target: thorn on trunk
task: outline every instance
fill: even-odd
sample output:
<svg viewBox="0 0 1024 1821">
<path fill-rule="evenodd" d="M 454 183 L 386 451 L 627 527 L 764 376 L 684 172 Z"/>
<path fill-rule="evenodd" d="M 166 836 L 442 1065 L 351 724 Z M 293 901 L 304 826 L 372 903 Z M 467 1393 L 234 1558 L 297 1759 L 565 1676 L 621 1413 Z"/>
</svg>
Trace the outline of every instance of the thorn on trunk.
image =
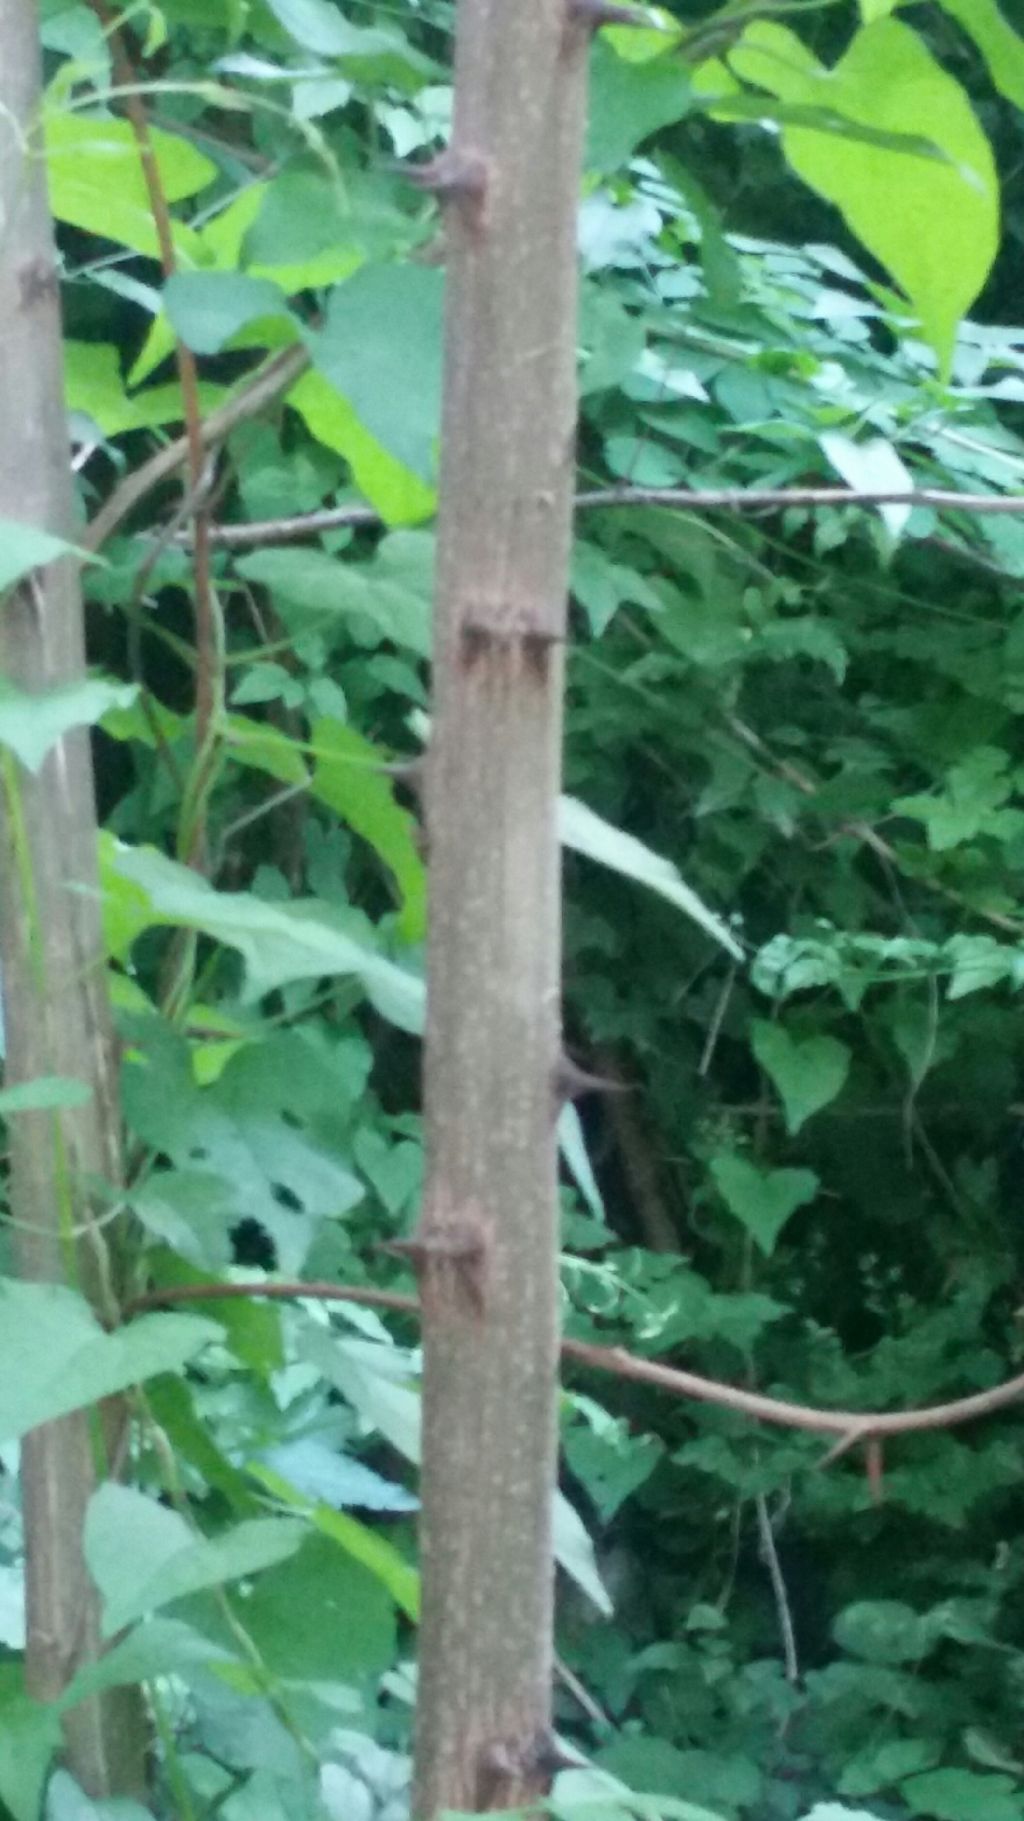
<svg viewBox="0 0 1024 1821">
<path fill-rule="evenodd" d="M 478 228 L 482 225 L 488 186 L 489 169 L 487 160 L 480 154 L 448 147 L 436 157 L 421 165 L 402 164 L 397 167 L 401 175 L 413 186 L 436 196 L 442 205 L 450 204 L 460 208 L 473 227 Z"/>
<path fill-rule="evenodd" d="M 408 1262 L 419 1280 L 433 1266 L 446 1263 L 452 1267 L 474 1313 L 483 1316 L 490 1251 L 489 1230 L 481 1216 L 469 1214 L 452 1223 L 421 1228 L 410 1239 L 381 1242 L 378 1249 Z"/>
<path fill-rule="evenodd" d="M 556 1108 L 559 1112 L 566 1102 L 574 1102 L 586 1094 L 595 1093 L 624 1093 L 632 1091 L 629 1084 L 613 1077 L 597 1075 L 583 1070 L 563 1052 L 555 1067 L 553 1084 Z"/>
<path fill-rule="evenodd" d="M 595 31 L 609 25 L 653 29 L 657 29 L 658 22 L 639 9 L 615 4 L 610 0 L 570 0 L 569 9 L 571 19 Z"/>
</svg>

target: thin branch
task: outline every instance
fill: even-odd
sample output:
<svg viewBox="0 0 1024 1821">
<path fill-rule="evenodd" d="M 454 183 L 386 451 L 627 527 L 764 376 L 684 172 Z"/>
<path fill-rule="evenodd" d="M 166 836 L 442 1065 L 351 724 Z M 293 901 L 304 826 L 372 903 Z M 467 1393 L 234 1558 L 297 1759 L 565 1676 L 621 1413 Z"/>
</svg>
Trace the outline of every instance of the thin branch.
<svg viewBox="0 0 1024 1821">
<path fill-rule="evenodd" d="M 775 1603 L 782 1645 L 786 1679 L 792 1685 L 798 1684 L 800 1675 L 795 1632 L 788 1592 L 780 1563 L 766 1497 L 760 1492 L 754 1499 L 759 1535 L 759 1553 L 767 1568 Z"/>
<path fill-rule="evenodd" d="M 575 500 L 576 513 L 608 508 L 655 506 L 691 512 L 716 511 L 735 513 L 776 511 L 796 507 L 815 510 L 845 506 L 871 509 L 887 504 L 927 507 L 938 510 L 960 510 L 981 514 L 1024 515 L 1024 495 L 974 494 L 934 489 L 864 491 L 844 488 L 714 489 L 669 489 L 628 486 L 578 493 Z M 224 548 L 248 548 L 293 541 L 348 526 L 379 527 L 383 521 L 371 508 L 347 505 L 279 518 L 212 527 L 211 541 Z M 1003 579 L 1014 580 L 1010 572 L 968 550 L 932 537 L 923 541 L 940 546 L 947 554 L 975 561 Z"/>
<path fill-rule="evenodd" d="M 627 486 L 584 492 L 576 496 L 576 511 L 626 507 L 666 507 L 687 511 L 719 511 L 739 513 L 801 508 L 815 510 L 846 506 L 868 508 L 890 505 L 961 511 L 992 515 L 1024 515 L 1024 495 L 974 494 L 935 488 L 862 490 L 853 488 L 815 487 L 793 487 L 766 489 L 723 488 L 697 490 Z"/>
<path fill-rule="evenodd" d="M 979 1420 L 1024 1399 L 1024 1372 L 987 1390 L 962 1398 L 903 1412 L 831 1411 L 778 1399 L 635 1356 L 620 1347 L 607 1347 L 562 1337 L 561 1355 L 598 1371 L 631 1381 L 649 1384 L 674 1395 L 722 1407 L 772 1425 L 844 1438 L 845 1448 L 874 1438 L 947 1429 Z M 325 1302 L 345 1302 L 418 1316 L 419 1300 L 411 1295 L 369 1287 L 293 1280 L 166 1286 L 130 1300 L 123 1311 L 128 1317 L 171 1304 L 259 1297 L 289 1301 L 307 1299 Z"/>
<path fill-rule="evenodd" d="M 310 363 L 306 348 L 292 345 L 261 366 L 245 384 L 202 422 L 201 433 L 204 450 L 221 445 L 235 428 L 254 417 L 290 390 Z M 188 459 L 188 442 L 184 434 L 157 451 L 148 461 L 128 475 L 96 514 L 79 540 L 80 546 L 91 553 L 100 549 L 141 501 L 178 471 Z"/>
</svg>

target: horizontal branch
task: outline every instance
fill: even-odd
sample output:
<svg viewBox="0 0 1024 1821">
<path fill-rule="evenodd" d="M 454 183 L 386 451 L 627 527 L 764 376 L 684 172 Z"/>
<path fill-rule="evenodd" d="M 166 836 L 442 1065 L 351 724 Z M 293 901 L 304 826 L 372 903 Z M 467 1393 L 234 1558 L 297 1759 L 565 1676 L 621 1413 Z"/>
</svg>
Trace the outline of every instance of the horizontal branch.
<svg viewBox="0 0 1024 1821">
<path fill-rule="evenodd" d="M 629 1381 L 648 1384 L 673 1395 L 718 1406 L 772 1425 L 841 1438 L 845 1446 L 868 1440 L 950 1428 L 977 1421 L 1007 1407 L 1024 1397 L 1024 1372 L 985 1391 L 955 1400 L 902 1412 L 827 1410 L 774 1398 L 635 1356 L 621 1347 L 606 1347 L 563 1337 L 561 1344 L 562 1357 Z M 324 1302 L 342 1302 L 418 1316 L 419 1300 L 411 1295 L 361 1286 L 295 1281 L 260 1281 L 168 1286 L 131 1300 L 124 1313 L 130 1316 L 171 1304 L 255 1297 L 292 1301 L 304 1298 Z"/>
<path fill-rule="evenodd" d="M 1024 514 L 1024 495 L 974 494 L 935 489 L 865 491 L 851 488 L 824 487 L 757 489 L 679 489 L 624 486 L 578 493 L 575 500 L 575 512 L 634 507 L 657 507 L 692 512 L 758 513 L 795 508 L 818 510 L 848 506 L 868 510 L 888 504 L 1009 516 Z M 219 525 L 211 528 L 211 541 L 223 548 L 254 548 L 296 541 L 337 529 L 352 527 L 380 527 L 383 521 L 371 507 L 350 504 L 272 519 Z M 953 545 L 950 554 L 962 554 Z"/>
</svg>

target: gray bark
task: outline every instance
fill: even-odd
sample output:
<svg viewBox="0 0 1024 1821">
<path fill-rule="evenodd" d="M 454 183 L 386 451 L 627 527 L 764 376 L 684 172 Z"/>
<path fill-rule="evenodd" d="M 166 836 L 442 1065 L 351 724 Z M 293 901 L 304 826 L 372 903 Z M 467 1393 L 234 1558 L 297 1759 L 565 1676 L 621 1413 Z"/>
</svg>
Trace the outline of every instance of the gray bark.
<svg viewBox="0 0 1024 1821">
<path fill-rule="evenodd" d="M 461 0 L 458 13 L 454 142 L 434 175 L 444 206 L 448 285 L 433 721 L 426 787 L 430 877 L 429 1002 L 425 1065 L 428 1172 L 418 1258 L 424 1317 L 423 1610 L 414 1813 L 428 1821 L 441 1809 L 509 1808 L 546 1788 L 550 1779 L 553 1572 L 551 1516 L 555 1479 L 558 1350 L 556 1072 L 560 1043 L 560 874 L 556 819 L 560 772 L 563 663 L 575 445 L 576 226 L 588 31 L 558 0 Z"/>
<path fill-rule="evenodd" d="M 117 1181 L 120 1168 L 116 1087 L 96 889 L 96 822 L 88 740 L 79 733 L 61 741 L 34 778 L 6 754 L 0 785 L 0 943 L 8 1084 L 50 1074 L 77 1078 L 92 1089 L 89 1105 L 69 1112 L 20 1114 L 10 1119 L 10 1198 L 16 1266 L 25 1279 L 75 1283 L 98 1305 L 106 1303 L 104 1241 L 89 1232 L 91 1183 Z M 36 6 L 29 0 L 0 1 L 0 516 L 74 540 L 74 506 L 63 390 L 59 288 L 39 129 L 40 62 Z M 22 1478 L 27 1554 L 27 1687 L 39 1699 L 51 1699 L 99 1648 L 96 1604 L 83 1563 L 81 1537 L 84 1510 L 117 1432 L 117 1411 L 76 1415 L 34 1431 L 22 1445 Z M 31 691 L 73 680 L 85 672 L 82 609 L 76 566 L 66 559 L 36 573 L 7 597 L 0 609 L 0 675 Z M 95 1796 L 141 1788 L 145 1736 L 137 1696 L 120 1692 L 74 1708 L 66 1722 L 66 1760 L 75 1777 Z"/>
</svg>

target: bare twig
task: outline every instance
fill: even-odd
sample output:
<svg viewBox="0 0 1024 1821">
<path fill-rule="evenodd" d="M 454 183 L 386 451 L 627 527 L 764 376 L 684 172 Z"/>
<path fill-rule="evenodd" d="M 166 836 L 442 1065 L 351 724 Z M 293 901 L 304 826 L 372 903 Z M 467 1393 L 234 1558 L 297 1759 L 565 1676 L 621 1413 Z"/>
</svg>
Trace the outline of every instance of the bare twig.
<svg viewBox="0 0 1024 1821">
<path fill-rule="evenodd" d="M 799 1664 L 794 1627 L 788 1593 L 779 1558 L 771 1519 L 765 1495 L 759 1492 L 754 1499 L 759 1535 L 759 1552 L 767 1568 L 774 1598 L 782 1645 L 786 1679 L 792 1685 L 799 1683 Z"/>
</svg>

